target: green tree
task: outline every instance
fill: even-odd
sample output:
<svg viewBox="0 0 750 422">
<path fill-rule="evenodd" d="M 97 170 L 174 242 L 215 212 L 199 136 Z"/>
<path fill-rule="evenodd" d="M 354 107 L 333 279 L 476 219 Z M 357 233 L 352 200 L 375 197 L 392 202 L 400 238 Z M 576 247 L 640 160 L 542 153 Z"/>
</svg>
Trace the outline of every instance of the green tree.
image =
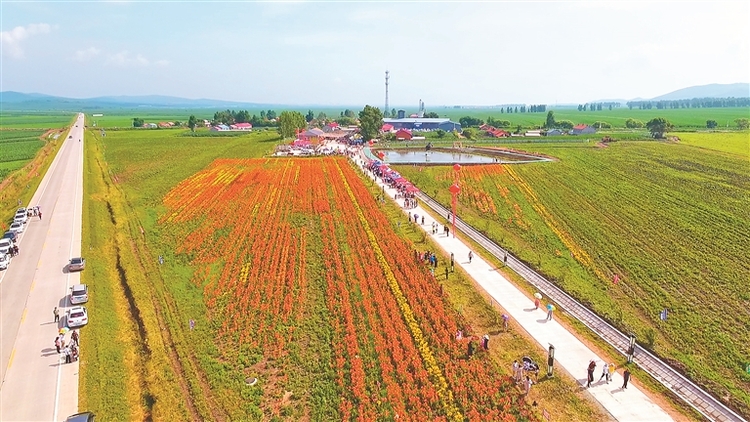
<svg viewBox="0 0 750 422">
<path fill-rule="evenodd" d="M 133 127 L 143 127 L 144 125 L 144 119 L 142 118 L 133 118 Z"/>
<path fill-rule="evenodd" d="M 391 111 L 391 115 L 390 113 L 391 118 L 396 118 L 397 116 L 397 111 L 394 107 Z"/>
<path fill-rule="evenodd" d="M 573 128 L 574 127 L 574 123 L 572 121 L 568 120 L 562 120 L 560 121 L 556 121 L 556 127 L 561 128 L 559 129 L 569 130 Z"/>
<path fill-rule="evenodd" d="M 474 140 L 475 139 L 477 134 L 475 129 L 471 128 L 467 128 L 462 131 L 462 135 L 466 138 L 472 140 Z"/>
<path fill-rule="evenodd" d="M 317 115 L 317 120 L 322 123 L 327 119 L 327 115 L 323 112 L 319 112 L 318 117 Z"/>
<path fill-rule="evenodd" d="M 635 119 L 629 118 L 628 118 L 625 123 L 626 128 L 643 128 L 645 124 L 641 121 Z"/>
<path fill-rule="evenodd" d="M 308 110 L 308 111 L 305 117 L 306 122 L 311 122 L 314 118 L 314 114 L 312 110 Z"/>
<path fill-rule="evenodd" d="M 361 132 L 364 140 L 368 141 L 376 138 L 383 125 L 383 116 L 381 111 L 376 107 L 366 105 L 363 110 L 359 112 L 359 116 Z"/>
<path fill-rule="evenodd" d="M 740 130 L 744 130 L 750 128 L 750 120 L 747 118 L 739 118 L 734 121 L 737 125 Z"/>
<path fill-rule="evenodd" d="M 646 127 L 655 139 L 660 139 L 664 138 L 664 134 L 670 131 L 673 127 L 672 123 L 661 117 L 652 119 L 646 123 Z"/>
<path fill-rule="evenodd" d="M 471 127 L 476 127 L 480 126 L 484 124 L 484 121 L 478 118 L 473 117 L 469 116 L 464 116 L 459 119 L 459 123 L 460 123 L 462 127 L 466 128 Z"/>
<path fill-rule="evenodd" d="M 606 122 L 598 121 L 597 121 L 592 125 L 594 128 L 601 129 L 608 129 L 612 127 L 612 125 Z"/>
<path fill-rule="evenodd" d="M 298 112 L 294 111 L 283 111 L 279 117 L 279 131 L 282 138 L 289 138 L 293 137 L 298 129 L 304 129 L 306 126 L 305 116 Z"/>
<path fill-rule="evenodd" d="M 194 115 L 190 115 L 189 118 L 187 126 L 190 128 L 192 132 L 195 132 L 195 128 L 197 125 L 197 119 Z"/>
<path fill-rule="evenodd" d="M 441 139 L 445 137 L 446 133 L 445 130 L 439 129 L 437 129 L 436 132 L 437 137 Z"/>
<path fill-rule="evenodd" d="M 348 126 L 356 124 L 356 122 L 354 118 L 344 116 L 334 120 L 341 126 Z"/>
<path fill-rule="evenodd" d="M 718 125 L 717 121 L 713 120 L 707 120 L 706 123 L 706 127 L 709 129 L 713 129 L 717 127 Z"/>
<path fill-rule="evenodd" d="M 555 123 L 554 112 L 550 110 L 547 114 L 545 126 L 547 128 L 553 128 L 555 127 Z"/>
<path fill-rule="evenodd" d="M 355 115 L 354 111 L 350 110 L 351 109 L 346 109 L 344 112 L 344 116 L 346 117 L 353 118 L 355 117 Z"/>
<path fill-rule="evenodd" d="M 435 112 L 428 112 L 423 116 L 426 118 L 439 118 L 440 116 Z"/>
<path fill-rule="evenodd" d="M 276 112 L 272 110 L 268 110 L 266 113 L 266 117 L 268 120 L 272 120 L 276 118 L 277 116 Z"/>
</svg>

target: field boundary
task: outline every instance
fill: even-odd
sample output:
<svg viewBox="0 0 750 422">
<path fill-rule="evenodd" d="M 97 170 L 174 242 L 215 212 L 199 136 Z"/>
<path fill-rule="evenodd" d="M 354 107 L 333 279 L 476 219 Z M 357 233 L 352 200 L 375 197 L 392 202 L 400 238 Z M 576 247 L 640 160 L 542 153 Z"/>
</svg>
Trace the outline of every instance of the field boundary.
<svg viewBox="0 0 750 422">
<path fill-rule="evenodd" d="M 456 217 L 455 220 L 456 228 L 483 247 L 497 259 L 503 259 L 507 254 L 507 265 L 533 286 L 586 326 L 620 353 L 626 355 L 629 345 L 629 337 L 614 327 L 559 288 L 476 229 Z M 748 422 L 742 417 L 659 358 L 636 344 L 633 362 L 709 420 L 716 421 L 725 421 Z M 450 210 L 423 192 L 418 192 L 417 196 L 423 204 L 442 216 L 449 216 Z"/>
</svg>

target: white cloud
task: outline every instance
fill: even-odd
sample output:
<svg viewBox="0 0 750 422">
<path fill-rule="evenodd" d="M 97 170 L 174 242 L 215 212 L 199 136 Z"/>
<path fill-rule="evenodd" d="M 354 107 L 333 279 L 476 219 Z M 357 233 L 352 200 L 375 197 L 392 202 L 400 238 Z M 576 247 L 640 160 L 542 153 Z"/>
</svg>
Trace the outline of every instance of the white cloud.
<svg viewBox="0 0 750 422">
<path fill-rule="evenodd" d="M 18 26 L 8 31 L 4 31 L 0 32 L 0 43 L 3 48 L 3 52 L 7 52 L 11 57 L 19 59 L 24 57 L 24 52 L 21 45 L 22 41 L 34 35 L 41 34 L 45 34 L 50 32 L 52 28 L 49 24 L 42 23 L 40 24 L 30 24 L 26 26 Z"/>
<path fill-rule="evenodd" d="M 87 61 L 100 54 L 100 50 L 94 47 L 90 47 L 84 50 L 79 50 L 75 52 L 75 59 L 78 61 Z"/>
<path fill-rule="evenodd" d="M 139 53 L 134 55 L 125 50 L 114 54 L 110 54 L 106 60 L 106 64 L 111 65 L 125 67 L 147 67 L 153 65 L 159 67 L 163 67 L 168 65 L 169 61 L 163 59 L 152 61 Z"/>
</svg>

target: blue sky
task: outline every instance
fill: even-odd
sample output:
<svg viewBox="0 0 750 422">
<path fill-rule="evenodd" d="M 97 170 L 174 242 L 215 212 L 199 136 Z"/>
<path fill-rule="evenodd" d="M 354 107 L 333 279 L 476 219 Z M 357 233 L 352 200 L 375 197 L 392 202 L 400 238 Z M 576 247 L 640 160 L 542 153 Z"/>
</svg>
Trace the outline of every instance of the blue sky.
<svg viewBox="0 0 750 422">
<path fill-rule="evenodd" d="M 663 2 L 641 1 L 576 2 L 395 2 L 380 1 L 358 2 L 174 2 L 138 1 L 84 2 L 58 1 L 36 2 L 3 0 L 0 5 L 2 55 L 0 89 L 81 98 L 110 95 L 164 95 L 261 103 L 384 106 L 384 70 L 390 69 L 390 105 L 416 105 L 420 99 L 429 105 L 485 105 L 515 103 L 579 103 L 602 99 L 650 98 L 684 87 L 714 83 L 749 82 L 750 70 L 750 2 Z"/>
</svg>

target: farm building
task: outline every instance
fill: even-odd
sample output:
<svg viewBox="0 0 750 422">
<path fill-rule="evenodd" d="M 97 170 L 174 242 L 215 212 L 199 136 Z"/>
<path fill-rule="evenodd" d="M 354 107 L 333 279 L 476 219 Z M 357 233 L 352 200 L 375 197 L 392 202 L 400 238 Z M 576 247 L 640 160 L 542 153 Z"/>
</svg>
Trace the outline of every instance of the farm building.
<svg viewBox="0 0 750 422">
<path fill-rule="evenodd" d="M 564 134 L 564 133 L 562 130 L 558 129 L 551 129 L 546 132 L 546 136 L 560 136 Z"/>
<path fill-rule="evenodd" d="M 331 133 L 336 131 L 339 130 L 339 124 L 335 122 L 332 122 L 327 124 L 321 129 L 326 133 Z"/>
<path fill-rule="evenodd" d="M 591 134 L 596 133 L 596 129 L 590 126 L 584 124 L 580 124 L 575 126 L 574 126 L 570 133 L 572 135 Z"/>
<path fill-rule="evenodd" d="M 143 128 L 156 128 L 158 127 L 156 123 L 144 123 Z"/>
<path fill-rule="evenodd" d="M 208 130 L 213 131 L 229 131 L 230 129 L 230 127 L 226 125 L 222 124 L 220 124 L 218 125 L 213 126 Z"/>
<path fill-rule="evenodd" d="M 387 124 L 393 126 L 393 129 L 424 130 L 434 130 L 441 129 L 448 132 L 455 130 L 461 133 L 462 129 L 460 123 L 453 122 L 446 118 L 420 118 L 413 118 L 391 119 L 392 118 L 383 119 L 384 125 Z"/>
<path fill-rule="evenodd" d="M 502 137 L 509 137 L 511 133 L 501 129 L 499 129 L 494 127 L 486 124 L 485 124 L 479 127 L 479 129 L 485 131 L 486 136 L 491 137 L 499 138 Z"/>
<path fill-rule="evenodd" d="M 411 140 L 413 137 L 412 132 L 404 128 L 400 129 L 395 133 L 396 139 L 401 140 Z"/>
<path fill-rule="evenodd" d="M 252 130 L 252 124 L 250 123 L 235 123 L 237 124 L 230 125 L 230 129 L 234 131 L 248 131 Z"/>
<path fill-rule="evenodd" d="M 383 124 L 382 128 L 381 126 L 381 131 L 384 132 L 391 132 L 394 130 L 394 126 L 390 124 Z"/>
</svg>

